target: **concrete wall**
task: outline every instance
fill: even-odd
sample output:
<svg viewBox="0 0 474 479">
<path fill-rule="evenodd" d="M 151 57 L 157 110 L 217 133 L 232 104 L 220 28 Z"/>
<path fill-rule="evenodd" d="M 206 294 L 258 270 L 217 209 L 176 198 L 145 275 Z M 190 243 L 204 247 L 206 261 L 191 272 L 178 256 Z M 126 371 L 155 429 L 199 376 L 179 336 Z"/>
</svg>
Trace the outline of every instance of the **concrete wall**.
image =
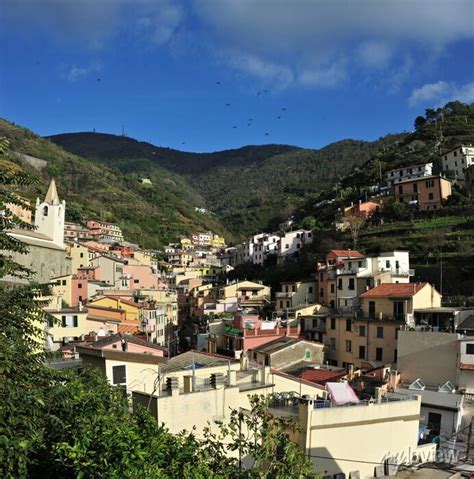
<svg viewBox="0 0 474 479">
<path fill-rule="evenodd" d="M 457 382 L 458 335 L 450 333 L 405 331 L 400 331 L 398 338 L 398 360 L 397 367 L 401 374 L 401 379 L 405 384 L 409 384 L 420 377 L 426 385 L 434 385 L 443 384 L 448 380 L 456 386 Z"/>
<path fill-rule="evenodd" d="M 324 351 L 323 353 L 324 345 L 322 344 L 304 341 L 276 352 L 270 355 L 270 366 L 274 368 L 279 369 L 302 360 L 307 360 L 315 363 L 322 364 L 324 361 Z M 310 357 L 306 359 L 306 353 L 309 351 Z"/>
<path fill-rule="evenodd" d="M 417 449 L 418 429 L 420 413 L 420 399 L 409 400 L 360 406 L 313 409 L 312 405 L 300 405 L 300 422 L 304 428 L 298 441 L 305 447 L 305 452 L 315 457 L 311 457 L 317 472 L 326 472 L 332 474 L 343 472 L 348 478 L 350 471 L 360 471 L 360 477 L 373 476 L 375 464 L 397 455 L 401 456 Z"/>
</svg>

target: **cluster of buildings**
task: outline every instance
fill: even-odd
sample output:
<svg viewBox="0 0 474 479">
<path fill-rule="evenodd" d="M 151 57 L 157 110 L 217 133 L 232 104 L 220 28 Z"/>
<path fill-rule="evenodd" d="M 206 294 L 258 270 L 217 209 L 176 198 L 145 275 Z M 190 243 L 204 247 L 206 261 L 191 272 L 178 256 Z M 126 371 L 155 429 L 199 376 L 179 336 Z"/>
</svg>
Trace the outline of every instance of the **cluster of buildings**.
<svg viewBox="0 0 474 479">
<path fill-rule="evenodd" d="M 39 298 L 49 315 L 45 325 L 47 351 L 61 350 L 62 360 L 51 363 L 57 367 L 97 367 L 112 384 L 125 389 L 134 408 L 143 405 L 158 422 L 173 432 L 195 429 L 197 435 L 205 427 L 217 428 L 215 421 L 228 421 L 231 410 L 250 409 L 249 395 L 260 394 L 267 397 L 273 415 L 292 418 L 300 425 L 292 437 L 323 477 L 379 477 L 396 474 L 400 466 L 442 462 L 449 468 L 464 464 L 470 457 L 474 394 L 474 310 L 441 306 L 441 295 L 429 282 L 411 282 L 414 276 L 407 251 L 393 251 L 370 256 L 354 250 L 330 250 L 322 262 L 316 263 L 313 277 L 281 282 L 278 292 L 259 282 L 244 280 L 227 281 L 224 274 L 243 261 L 261 265 L 271 254 L 278 260 L 297 254 L 302 247 L 313 240 L 311 231 L 298 230 L 275 234 L 257 234 L 231 249 L 213 233 L 197 233 L 166 249 L 167 262 L 159 261 L 155 252 L 142 250 L 136 245 L 119 240 L 120 230 L 107 223 L 89 222 L 85 228 L 65 228 L 65 202 L 60 200 L 53 180 L 44 201 L 37 200 L 33 230 L 12 230 L 8 234 L 30 246 L 28 255 L 12 254 L 15 260 L 35 271 L 37 281 L 51 283 L 51 296 Z M 14 285 L 18 278 L 4 277 L 1 283 Z"/>
<path fill-rule="evenodd" d="M 261 265 L 270 257 L 274 257 L 278 261 L 283 261 L 287 258 L 298 254 L 305 244 L 310 244 L 313 240 L 313 233 L 311 230 L 299 229 L 276 233 L 262 233 L 254 235 L 242 242 L 232 247 L 225 249 L 221 256 L 221 260 L 224 265 L 236 266 L 245 263 L 251 263 Z"/>
<path fill-rule="evenodd" d="M 371 218 L 377 222 L 378 214 L 382 211 L 387 195 L 392 196 L 396 202 L 405 204 L 415 207 L 421 211 L 435 211 L 443 208 L 445 202 L 452 193 L 452 185 L 456 184 L 470 196 L 474 191 L 474 147 L 470 145 L 459 145 L 443 153 L 440 158 L 441 168 L 440 174 L 433 174 L 433 163 L 429 162 L 405 166 L 390 170 L 385 173 L 385 181 L 373 188 L 374 196 L 369 200 L 364 201 L 360 200 L 357 204 L 351 204 L 338 214 L 336 220 L 336 228 L 344 230 L 348 227 L 347 216 L 357 216 L 365 218 Z"/>
</svg>

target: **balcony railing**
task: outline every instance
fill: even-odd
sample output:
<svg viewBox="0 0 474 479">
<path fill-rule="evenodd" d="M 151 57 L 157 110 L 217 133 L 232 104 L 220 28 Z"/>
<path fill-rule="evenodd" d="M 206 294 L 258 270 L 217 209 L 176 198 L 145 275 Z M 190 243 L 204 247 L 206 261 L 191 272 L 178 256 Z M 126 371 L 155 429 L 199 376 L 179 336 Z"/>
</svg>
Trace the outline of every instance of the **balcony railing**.
<svg viewBox="0 0 474 479">
<path fill-rule="evenodd" d="M 275 294 L 277 299 L 280 298 L 285 298 L 289 299 L 296 293 L 294 292 L 276 292 Z"/>
</svg>

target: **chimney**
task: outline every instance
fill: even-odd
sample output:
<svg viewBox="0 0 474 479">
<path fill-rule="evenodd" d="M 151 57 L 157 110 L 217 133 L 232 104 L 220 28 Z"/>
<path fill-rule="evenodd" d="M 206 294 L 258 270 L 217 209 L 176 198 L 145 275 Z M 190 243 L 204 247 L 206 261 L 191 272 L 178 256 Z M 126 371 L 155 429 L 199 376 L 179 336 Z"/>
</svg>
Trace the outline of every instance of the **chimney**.
<svg viewBox="0 0 474 479">
<path fill-rule="evenodd" d="M 168 391 L 168 395 L 174 397 L 180 396 L 179 395 L 179 378 L 177 377 L 168 377 L 166 380 L 166 391 Z"/>
<path fill-rule="evenodd" d="M 229 387 L 236 386 L 236 371 L 234 370 L 229 370 L 227 376 L 227 383 Z"/>
<path fill-rule="evenodd" d="M 212 373 L 210 379 L 211 387 L 214 389 L 221 389 L 224 385 L 224 374 L 222 373 Z"/>
<path fill-rule="evenodd" d="M 184 385 L 184 393 L 188 393 L 193 392 L 193 376 L 191 375 L 187 375 L 183 377 Z"/>
<path fill-rule="evenodd" d="M 267 379 L 270 373 L 270 368 L 269 366 L 265 366 L 261 368 L 260 373 L 260 383 L 263 385 L 267 384 Z"/>
</svg>

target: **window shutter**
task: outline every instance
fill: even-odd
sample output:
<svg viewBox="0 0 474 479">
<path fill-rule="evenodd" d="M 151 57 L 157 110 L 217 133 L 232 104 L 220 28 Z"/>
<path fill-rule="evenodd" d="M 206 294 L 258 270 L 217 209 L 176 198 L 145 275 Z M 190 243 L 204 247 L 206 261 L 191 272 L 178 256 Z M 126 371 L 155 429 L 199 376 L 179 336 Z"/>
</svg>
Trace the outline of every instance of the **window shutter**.
<svg viewBox="0 0 474 479">
<path fill-rule="evenodd" d="M 75 315 L 73 317 L 73 326 L 76 327 L 78 326 L 78 317 L 79 316 Z"/>
<path fill-rule="evenodd" d="M 62 318 L 62 327 L 66 327 L 66 316 L 63 315 Z"/>
</svg>

